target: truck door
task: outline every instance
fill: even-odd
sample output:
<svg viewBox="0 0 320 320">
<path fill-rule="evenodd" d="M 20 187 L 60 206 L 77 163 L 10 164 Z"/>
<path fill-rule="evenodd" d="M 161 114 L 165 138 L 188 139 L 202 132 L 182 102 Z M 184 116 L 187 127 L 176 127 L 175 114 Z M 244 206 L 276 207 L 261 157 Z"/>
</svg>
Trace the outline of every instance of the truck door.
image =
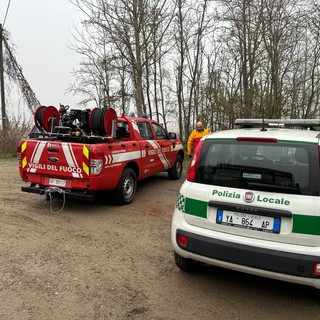
<svg viewBox="0 0 320 320">
<path fill-rule="evenodd" d="M 139 141 L 141 148 L 142 158 L 141 156 L 142 172 L 142 176 L 145 177 L 159 172 L 159 164 L 157 152 L 158 146 L 154 139 L 153 132 L 149 121 L 138 121 L 137 124 L 142 140 Z"/>
<path fill-rule="evenodd" d="M 160 125 L 157 123 L 153 122 L 152 125 L 154 131 L 156 136 L 156 140 L 155 141 L 158 146 L 158 150 L 157 151 L 158 155 L 158 159 L 162 164 L 163 170 L 165 170 L 171 168 L 174 164 L 176 156 L 176 152 L 171 151 L 172 143 L 172 142 L 168 134 L 164 128 Z"/>
</svg>

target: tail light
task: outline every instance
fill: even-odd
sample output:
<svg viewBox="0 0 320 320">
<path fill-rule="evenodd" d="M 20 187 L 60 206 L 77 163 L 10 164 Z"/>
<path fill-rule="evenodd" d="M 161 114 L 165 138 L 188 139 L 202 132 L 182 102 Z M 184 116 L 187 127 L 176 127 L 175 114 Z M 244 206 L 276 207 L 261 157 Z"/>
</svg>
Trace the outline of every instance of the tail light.
<svg viewBox="0 0 320 320">
<path fill-rule="evenodd" d="M 315 262 L 317 263 L 314 263 L 314 274 L 319 275 L 320 275 L 320 263 L 319 262 Z"/>
<path fill-rule="evenodd" d="M 192 182 L 195 180 L 196 172 L 202 148 L 203 148 L 204 141 L 200 141 L 194 153 L 190 163 L 187 175 L 187 180 Z"/>
<path fill-rule="evenodd" d="M 279 141 L 275 138 L 271 138 L 259 137 L 238 137 L 237 136 L 236 141 L 253 142 L 259 142 L 272 143 L 276 143 Z"/>
<path fill-rule="evenodd" d="M 180 246 L 185 247 L 187 247 L 187 237 L 185 235 L 177 234 L 177 242 Z"/>
<path fill-rule="evenodd" d="M 94 175 L 98 175 L 100 174 L 103 167 L 104 161 L 104 156 L 103 152 L 99 151 L 97 152 L 91 152 L 90 155 L 90 174 Z"/>
</svg>

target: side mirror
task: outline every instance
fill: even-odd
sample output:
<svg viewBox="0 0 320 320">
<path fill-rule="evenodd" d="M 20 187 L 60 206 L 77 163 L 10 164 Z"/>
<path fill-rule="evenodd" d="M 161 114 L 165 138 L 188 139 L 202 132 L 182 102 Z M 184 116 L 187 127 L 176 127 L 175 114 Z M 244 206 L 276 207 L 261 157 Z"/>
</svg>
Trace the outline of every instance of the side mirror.
<svg viewBox="0 0 320 320">
<path fill-rule="evenodd" d="M 177 139 L 177 137 L 176 133 L 172 132 L 169 132 L 170 139 L 174 139 L 172 140 Z"/>
</svg>

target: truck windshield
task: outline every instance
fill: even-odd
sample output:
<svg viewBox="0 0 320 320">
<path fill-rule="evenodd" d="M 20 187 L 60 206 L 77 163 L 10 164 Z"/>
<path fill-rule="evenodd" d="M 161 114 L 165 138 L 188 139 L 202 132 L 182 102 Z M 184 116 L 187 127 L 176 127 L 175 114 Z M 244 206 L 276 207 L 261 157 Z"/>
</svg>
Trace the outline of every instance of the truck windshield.
<svg viewBox="0 0 320 320">
<path fill-rule="evenodd" d="M 319 184 L 319 173 L 318 146 L 308 144 L 281 143 L 249 142 L 206 140 L 199 159 L 198 168 L 195 181 L 200 183 L 246 189 L 259 190 L 273 192 L 319 196 L 320 185 Z"/>
</svg>

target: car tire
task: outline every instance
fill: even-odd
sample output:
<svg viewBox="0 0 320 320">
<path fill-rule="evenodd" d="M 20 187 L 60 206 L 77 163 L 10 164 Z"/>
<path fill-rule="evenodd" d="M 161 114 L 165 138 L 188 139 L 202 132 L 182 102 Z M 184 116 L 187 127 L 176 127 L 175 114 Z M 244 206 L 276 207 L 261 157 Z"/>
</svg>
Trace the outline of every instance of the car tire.
<svg viewBox="0 0 320 320">
<path fill-rule="evenodd" d="M 114 194 L 115 202 L 120 205 L 125 205 L 130 204 L 133 200 L 135 196 L 137 187 L 137 177 L 135 171 L 130 168 L 126 168 L 123 172 L 121 176 L 116 190 Z"/>
<path fill-rule="evenodd" d="M 182 155 L 177 155 L 177 157 L 174 166 L 168 170 L 168 177 L 173 180 L 179 180 L 182 174 L 183 160 L 181 156 Z"/>
<path fill-rule="evenodd" d="M 192 272 L 196 271 L 197 264 L 196 263 L 194 260 L 185 258 L 174 252 L 174 258 L 176 266 L 185 272 Z"/>
</svg>

